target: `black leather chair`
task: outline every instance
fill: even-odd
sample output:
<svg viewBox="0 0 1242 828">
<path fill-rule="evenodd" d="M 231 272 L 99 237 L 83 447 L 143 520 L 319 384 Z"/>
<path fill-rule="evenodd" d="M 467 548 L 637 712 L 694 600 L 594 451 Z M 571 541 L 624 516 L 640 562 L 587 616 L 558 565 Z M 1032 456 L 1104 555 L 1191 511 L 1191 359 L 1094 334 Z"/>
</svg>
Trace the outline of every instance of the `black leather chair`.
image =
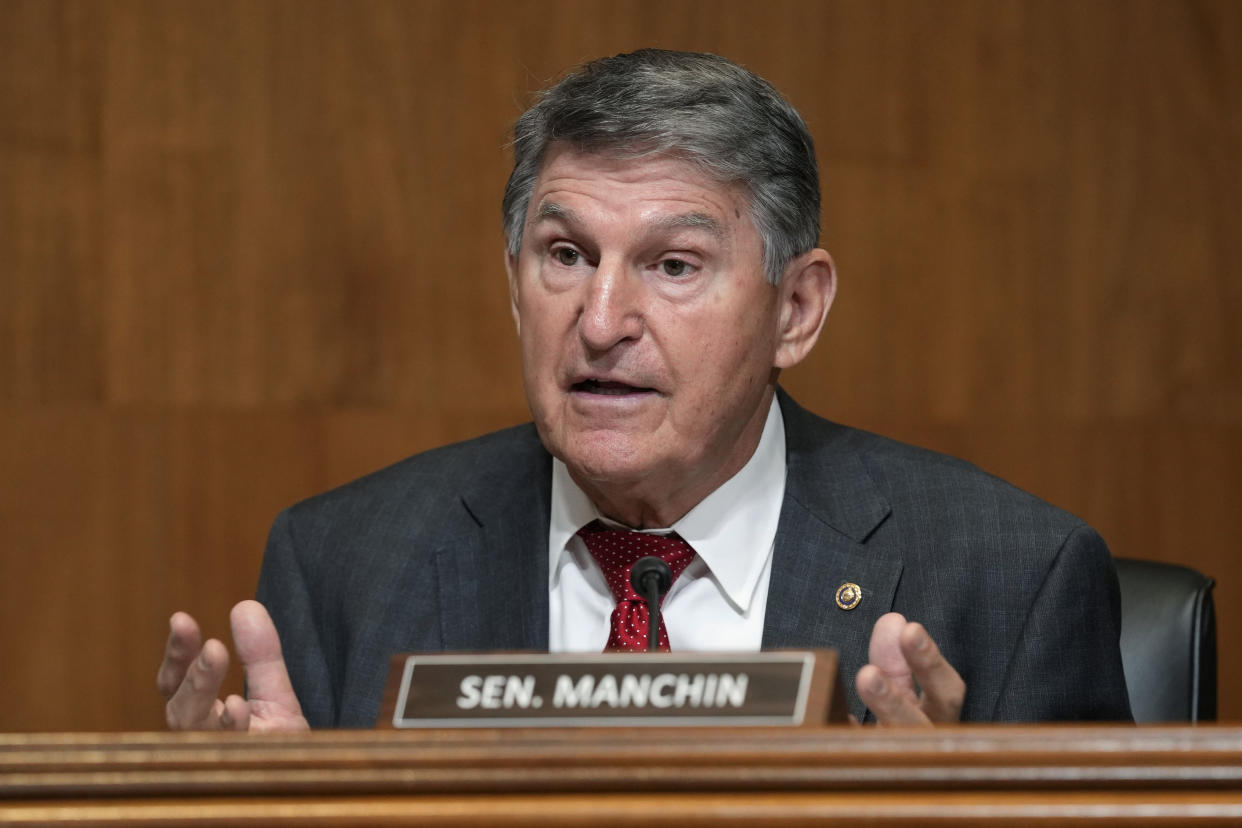
<svg viewBox="0 0 1242 828">
<path fill-rule="evenodd" d="M 1136 722 L 1179 722 L 1214 721 L 1217 707 L 1216 637 L 1212 579 L 1187 567 L 1163 562 L 1117 558 L 1115 562 L 1120 583 L 1121 601 L 1121 651 L 1132 710 Z"/>
</svg>

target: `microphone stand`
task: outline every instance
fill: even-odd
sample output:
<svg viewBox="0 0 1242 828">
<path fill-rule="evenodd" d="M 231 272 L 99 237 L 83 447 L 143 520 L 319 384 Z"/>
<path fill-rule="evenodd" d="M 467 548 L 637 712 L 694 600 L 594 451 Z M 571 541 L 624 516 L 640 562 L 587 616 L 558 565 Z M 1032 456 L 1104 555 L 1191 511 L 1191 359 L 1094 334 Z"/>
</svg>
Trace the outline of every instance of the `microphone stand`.
<svg viewBox="0 0 1242 828">
<path fill-rule="evenodd" d="M 663 560 L 655 556 L 647 556 L 638 560 L 631 569 L 631 584 L 637 594 L 645 599 L 649 611 L 648 630 L 648 652 L 658 651 L 658 633 L 660 625 L 661 603 L 660 598 L 669 591 L 672 581 L 671 570 Z"/>
</svg>

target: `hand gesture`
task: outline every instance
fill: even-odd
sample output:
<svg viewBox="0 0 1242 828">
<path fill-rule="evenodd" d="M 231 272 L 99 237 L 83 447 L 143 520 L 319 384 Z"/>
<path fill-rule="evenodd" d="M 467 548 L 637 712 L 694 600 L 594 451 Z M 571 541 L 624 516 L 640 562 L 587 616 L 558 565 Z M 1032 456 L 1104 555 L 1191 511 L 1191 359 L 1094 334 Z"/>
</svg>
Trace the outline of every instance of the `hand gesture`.
<svg viewBox="0 0 1242 828">
<path fill-rule="evenodd" d="M 928 726 L 959 721 L 966 685 L 958 673 L 943 657 L 934 641 L 921 624 L 907 621 L 901 614 L 893 612 L 881 616 L 875 624 L 869 646 L 869 662 L 856 676 L 856 687 L 862 700 L 875 716 L 879 725 Z"/>
<path fill-rule="evenodd" d="M 276 629 L 265 608 L 256 601 L 248 600 L 237 604 L 229 614 L 237 654 L 244 668 L 249 699 L 233 694 L 222 701 L 217 695 L 227 671 L 230 653 L 222 642 L 213 638 L 203 643 L 198 623 L 186 613 L 177 612 L 170 618 L 170 632 L 163 661 L 157 674 L 157 686 L 166 700 L 166 721 L 171 730 L 289 731 L 309 729 L 289 679 Z"/>
</svg>

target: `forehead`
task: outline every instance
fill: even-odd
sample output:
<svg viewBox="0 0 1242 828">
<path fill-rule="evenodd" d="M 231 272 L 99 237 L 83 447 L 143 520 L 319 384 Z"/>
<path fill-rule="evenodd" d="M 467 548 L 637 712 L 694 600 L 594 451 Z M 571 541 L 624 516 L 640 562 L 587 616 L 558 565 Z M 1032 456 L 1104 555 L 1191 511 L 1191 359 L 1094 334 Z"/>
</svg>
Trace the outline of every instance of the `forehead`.
<svg viewBox="0 0 1242 828">
<path fill-rule="evenodd" d="M 656 154 L 633 157 L 610 153 L 585 152 L 555 143 L 549 150 L 533 188 L 527 218 L 531 223 L 546 218 L 561 218 L 570 213 L 576 215 L 582 207 L 614 213 L 642 213 L 660 222 L 667 214 L 693 216 L 692 223 L 722 232 L 739 223 L 749 224 L 747 197 L 739 185 L 719 182 L 693 161 L 671 154 Z"/>
</svg>

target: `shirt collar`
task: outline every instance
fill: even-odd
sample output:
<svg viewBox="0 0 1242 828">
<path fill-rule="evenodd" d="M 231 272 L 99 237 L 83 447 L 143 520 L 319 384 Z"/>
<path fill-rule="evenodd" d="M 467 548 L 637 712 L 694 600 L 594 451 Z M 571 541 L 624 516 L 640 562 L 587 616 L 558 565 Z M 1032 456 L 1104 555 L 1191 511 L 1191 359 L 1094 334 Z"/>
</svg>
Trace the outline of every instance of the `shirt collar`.
<svg viewBox="0 0 1242 828">
<path fill-rule="evenodd" d="M 715 490 L 668 529 L 651 531 L 675 531 L 694 548 L 733 605 L 743 612 L 748 610 L 773 546 L 784 493 L 786 470 L 785 434 L 779 404 L 774 395 L 757 449 L 740 471 Z M 554 458 L 549 531 L 549 585 L 554 590 L 559 584 L 561 567 L 569 560 L 568 546 L 580 528 L 595 519 L 604 519 L 585 493 L 576 485 L 563 462 Z"/>
</svg>

